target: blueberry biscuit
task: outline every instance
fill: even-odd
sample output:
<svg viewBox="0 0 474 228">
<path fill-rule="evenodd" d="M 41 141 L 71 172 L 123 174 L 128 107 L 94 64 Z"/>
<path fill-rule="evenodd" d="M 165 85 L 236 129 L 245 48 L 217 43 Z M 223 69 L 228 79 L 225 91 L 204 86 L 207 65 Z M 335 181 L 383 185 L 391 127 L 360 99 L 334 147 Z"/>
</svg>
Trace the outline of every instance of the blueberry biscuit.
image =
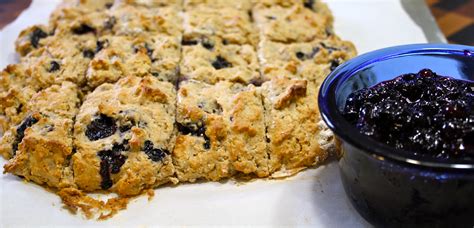
<svg viewBox="0 0 474 228">
<path fill-rule="evenodd" d="M 23 119 L 18 125 L 14 126 L 2 136 L 0 149 L 0 153 L 5 157 L 10 159 L 4 168 L 5 172 L 9 172 L 35 182 L 39 184 L 43 184 L 54 188 L 58 188 L 65 184 L 69 186 L 71 177 L 66 169 L 69 163 L 69 157 L 73 151 L 72 140 L 73 142 L 72 134 L 73 120 L 78 108 L 79 101 L 78 94 L 78 88 L 73 84 L 69 82 L 64 82 L 61 86 L 55 85 L 48 88 L 35 94 L 27 104 L 27 113 L 23 115 Z"/>
<path fill-rule="evenodd" d="M 64 33 L 69 33 L 75 35 L 93 34 L 97 36 L 108 34 L 112 33 L 112 29 L 116 23 L 116 19 L 108 11 L 91 11 L 83 8 L 71 7 L 57 8 L 50 16 L 49 25 L 53 30 L 51 34 L 57 32 L 55 31 L 60 30 Z"/>
<path fill-rule="evenodd" d="M 26 87 L 25 93 L 17 93 L 16 90 L 12 89 L 8 92 L 11 97 L 1 99 L 0 103 L 2 106 L 3 114 L 4 118 L 7 118 L 9 124 L 8 127 L 13 126 L 13 129 L 15 129 L 30 116 L 34 113 L 39 113 L 39 116 L 53 116 L 56 118 L 63 118 L 72 120 L 75 116 L 79 100 L 79 94 L 77 86 L 74 84 L 69 82 L 65 82 L 61 85 L 52 86 L 47 89 L 36 92 L 30 88 Z M 15 153 L 17 147 L 21 140 L 17 140 L 15 147 L 14 140 L 8 139 L 9 135 L 13 136 L 17 135 L 16 130 L 9 130 L 12 132 L 6 132 L 3 135 L 3 142 L 0 149 L 1 153 L 4 157 L 9 158 Z M 5 140 L 9 141 L 7 144 Z"/>
<path fill-rule="evenodd" d="M 177 116 L 177 123 L 179 133 L 173 153 L 173 161 L 175 165 L 177 177 L 182 181 L 194 181 L 201 178 L 216 181 L 238 173 L 249 174 L 254 174 L 260 177 L 268 176 L 268 159 L 266 150 L 263 108 L 260 96 L 252 85 L 247 87 L 242 85 L 223 81 L 214 85 L 210 85 L 197 81 L 189 80 L 181 83 L 178 93 Z"/>
<path fill-rule="evenodd" d="M 267 78 L 284 77 L 306 79 L 320 83 L 327 75 L 339 65 L 348 60 L 356 55 L 355 49 L 352 43 L 340 40 L 337 36 L 333 35 L 326 39 L 317 39 L 311 42 L 286 44 L 264 40 L 259 43 L 259 56 L 261 65 L 261 73 Z"/>
<path fill-rule="evenodd" d="M 80 189 L 88 191 L 101 190 L 109 190 L 124 196 L 140 194 L 143 190 L 151 188 L 170 181 L 177 182 L 173 176 L 174 170 L 170 155 L 173 148 L 175 136 L 174 120 L 176 94 L 172 84 L 160 81 L 153 77 L 126 77 L 113 84 L 104 84 L 98 87 L 86 97 L 76 118 L 74 129 L 74 145 L 77 151 L 72 158 L 72 165 L 74 173 L 74 181 Z"/>
<path fill-rule="evenodd" d="M 142 35 L 134 37 L 124 36 L 103 36 L 97 42 L 99 50 L 90 63 L 86 75 L 88 85 L 93 88 L 107 82 L 112 83 L 123 77 L 131 75 L 143 77 L 151 75 L 158 78 L 163 81 L 167 81 L 173 83 L 176 83 L 178 66 L 180 58 L 180 39 L 160 34 L 150 34 L 148 35 Z"/>
<path fill-rule="evenodd" d="M 315 39 L 322 39 L 328 36 L 332 30 L 332 23 L 333 19 L 326 5 L 321 3 L 318 7 L 316 12 L 300 4 L 295 4 L 290 7 L 283 7 L 279 5 L 275 5 L 268 7 L 255 7 L 253 11 L 255 22 L 260 29 L 261 39 L 267 39 L 273 41 L 286 43 L 297 42 L 309 42 Z"/>
<path fill-rule="evenodd" d="M 114 24 L 112 25 L 113 35 L 119 35 L 136 36 L 145 33 L 157 33 L 164 34 L 176 37 L 180 37 L 182 32 L 181 19 L 179 12 L 175 7 L 151 8 L 143 6 L 135 6 L 126 4 L 122 4 L 114 7 L 110 10 L 110 15 L 114 20 Z"/>
<path fill-rule="evenodd" d="M 261 88 L 264 99 L 265 113 L 265 120 L 267 131 L 267 136 L 269 155 L 270 159 L 269 164 L 269 169 L 273 177 L 281 177 L 293 175 L 306 167 L 310 167 L 320 163 L 328 156 L 327 151 L 321 150 L 317 135 L 319 132 L 318 121 L 319 123 L 319 112 L 317 108 L 317 88 L 315 84 L 306 80 L 302 80 L 281 78 L 277 78 L 264 83 Z"/>
<path fill-rule="evenodd" d="M 20 56 L 24 56 L 33 50 L 38 48 L 44 46 L 45 38 L 49 37 L 52 33 L 52 29 L 47 26 L 43 25 L 35 25 L 27 28 L 21 31 L 15 43 L 16 52 L 20 54 Z"/>
<path fill-rule="evenodd" d="M 257 56 L 254 48 L 250 45 L 239 45 L 223 43 L 222 39 L 216 37 L 200 36 L 185 37 L 182 43 L 182 60 L 180 66 L 181 76 L 186 79 L 192 79 L 212 84 L 225 80 L 226 81 L 237 82 L 245 84 L 261 81 L 259 71 L 259 66 Z"/>
<path fill-rule="evenodd" d="M 184 37 L 190 37 L 203 35 L 208 36 L 216 36 L 222 39 L 227 43 L 237 44 L 241 45 L 248 44 L 255 46 L 258 41 L 258 34 L 256 29 L 252 22 L 248 12 L 230 8 L 209 8 L 201 6 L 185 11 L 183 17 L 184 23 L 183 21 Z"/>
<path fill-rule="evenodd" d="M 28 102 L 38 89 L 37 87 L 33 87 L 29 77 L 27 77 L 24 67 L 19 64 L 13 64 L 7 66 L 0 74 L 0 125 L 2 134 L 9 129 L 10 125 L 18 124 L 23 118 L 25 112 L 26 112 L 25 108 Z"/>
<path fill-rule="evenodd" d="M 88 50 L 93 50 L 97 49 L 95 37 L 92 34 L 79 36 L 72 36 L 65 34 L 52 37 L 44 46 L 30 52 L 26 56 L 22 57 L 20 63 L 26 68 L 25 71 L 29 77 L 34 86 L 41 88 L 46 88 L 52 85 L 59 84 L 66 81 L 72 82 L 80 86 L 84 85 L 86 81 L 85 75 L 91 58 L 87 53 Z"/>
</svg>

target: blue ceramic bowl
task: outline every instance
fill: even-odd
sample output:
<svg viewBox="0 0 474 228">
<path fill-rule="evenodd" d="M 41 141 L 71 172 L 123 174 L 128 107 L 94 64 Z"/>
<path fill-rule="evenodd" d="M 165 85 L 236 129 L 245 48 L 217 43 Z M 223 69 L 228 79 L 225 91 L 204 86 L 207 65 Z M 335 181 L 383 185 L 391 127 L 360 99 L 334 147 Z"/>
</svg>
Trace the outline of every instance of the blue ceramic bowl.
<svg viewBox="0 0 474 228">
<path fill-rule="evenodd" d="M 337 142 L 342 154 L 339 164 L 344 188 L 353 205 L 361 215 L 374 225 L 396 227 L 402 226 L 431 227 L 444 226 L 455 227 L 459 226 L 474 227 L 474 162 L 457 163 L 413 156 L 386 145 L 364 135 L 342 117 L 341 113 L 348 95 L 357 90 L 375 85 L 380 82 L 392 79 L 402 74 L 416 73 L 425 68 L 432 69 L 436 74 L 467 80 L 474 80 L 474 47 L 455 45 L 433 44 L 420 44 L 387 48 L 362 55 L 340 66 L 328 76 L 321 86 L 319 97 L 319 106 L 322 117 L 335 134 Z"/>
</svg>

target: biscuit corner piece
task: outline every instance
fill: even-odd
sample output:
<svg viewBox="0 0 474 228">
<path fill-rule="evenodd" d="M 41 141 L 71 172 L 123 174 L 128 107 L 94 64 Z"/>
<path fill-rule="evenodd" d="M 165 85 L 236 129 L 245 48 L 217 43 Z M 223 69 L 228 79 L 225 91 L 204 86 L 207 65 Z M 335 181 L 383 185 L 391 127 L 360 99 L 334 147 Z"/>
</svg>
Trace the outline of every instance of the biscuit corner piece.
<svg viewBox="0 0 474 228">
<path fill-rule="evenodd" d="M 72 141 L 72 136 L 73 118 L 76 113 L 79 102 L 77 87 L 72 83 L 66 82 L 61 85 L 56 85 L 35 94 L 28 103 L 26 108 L 27 112 L 22 122 L 17 125 L 12 127 L 3 135 L 0 149 L 0 153 L 7 158 L 11 158 L 4 167 L 4 172 L 12 173 L 39 184 L 48 186 L 54 188 L 59 188 L 65 185 L 69 185 L 70 176 L 67 167 L 69 163 L 70 156 L 73 152 Z"/>
<path fill-rule="evenodd" d="M 282 78 L 276 78 L 263 84 L 261 90 L 264 98 L 265 114 L 265 118 L 267 129 L 267 137 L 269 156 L 270 157 L 269 168 L 272 173 L 272 177 L 278 178 L 293 175 L 305 168 L 320 164 L 323 161 L 328 157 L 328 152 L 321 149 L 320 141 L 318 137 L 320 129 L 318 125 L 320 118 L 317 106 L 317 85 L 307 80 L 290 79 Z"/>
<path fill-rule="evenodd" d="M 169 182 L 178 183 L 173 176 L 174 170 L 170 154 L 173 149 L 175 137 L 174 119 L 176 94 L 174 87 L 171 83 L 158 81 L 155 77 L 148 76 L 143 78 L 131 76 L 121 79 L 115 84 L 103 84 L 87 95 L 76 119 L 74 128 L 75 144 L 77 150 L 72 159 L 72 165 L 74 173 L 74 181 L 79 188 L 88 192 L 99 190 L 109 190 L 123 196 L 139 195 L 144 190 Z"/>
<path fill-rule="evenodd" d="M 192 80 L 181 82 L 178 94 L 177 115 L 178 135 L 173 153 L 173 159 L 176 169 L 176 174 L 180 181 L 188 181 L 193 182 L 200 179 L 216 181 L 227 178 L 233 175 L 251 175 L 261 177 L 269 176 L 268 167 L 268 156 L 266 151 L 263 107 L 259 94 L 253 85 L 246 86 L 236 83 L 221 81 L 214 85 Z"/>
</svg>

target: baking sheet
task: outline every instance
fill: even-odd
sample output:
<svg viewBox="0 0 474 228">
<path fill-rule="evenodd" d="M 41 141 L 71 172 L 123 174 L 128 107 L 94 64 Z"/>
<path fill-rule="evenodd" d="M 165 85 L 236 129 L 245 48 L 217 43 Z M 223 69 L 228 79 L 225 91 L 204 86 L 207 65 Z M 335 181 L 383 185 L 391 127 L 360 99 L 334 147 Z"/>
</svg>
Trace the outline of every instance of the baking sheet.
<svg viewBox="0 0 474 228">
<path fill-rule="evenodd" d="M 0 226 L 84 226 L 160 226 L 221 226 L 225 225 L 244 226 L 301 226 L 324 227 L 366 227 L 370 225 L 353 209 L 344 193 L 339 178 L 339 174 L 336 162 L 331 162 L 318 168 L 305 171 L 294 177 L 283 180 L 258 180 L 247 183 L 236 183 L 232 181 L 216 183 L 182 184 L 176 187 L 166 187 L 155 190 L 155 198 L 149 202 L 146 197 L 140 197 L 132 201 L 126 210 L 106 221 L 85 220 L 81 215 L 72 215 L 62 207 L 59 197 L 34 184 L 24 183 L 21 179 L 11 175 L 0 175 Z M 413 43 L 426 43 L 427 39 L 422 30 L 404 10 L 400 0 L 326 0 L 335 15 L 335 31 L 343 38 L 353 41 L 360 53 L 390 46 Z M 50 13 L 60 1 L 56 0 L 33 0 L 31 6 L 15 21 L 0 31 L 0 69 L 18 60 L 14 50 L 14 41 L 21 30 L 27 26 L 38 23 L 46 23 Z M 4 160 L 0 158 L 0 172 L 3 172 Z"/>
</svg>

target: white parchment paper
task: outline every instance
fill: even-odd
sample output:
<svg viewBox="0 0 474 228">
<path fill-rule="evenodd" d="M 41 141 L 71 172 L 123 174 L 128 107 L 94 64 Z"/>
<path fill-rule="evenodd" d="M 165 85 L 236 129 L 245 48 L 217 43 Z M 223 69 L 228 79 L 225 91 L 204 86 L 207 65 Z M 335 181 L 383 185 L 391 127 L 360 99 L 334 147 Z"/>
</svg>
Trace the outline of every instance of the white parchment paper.
<svg viewBox="0 0 474 228">
<path fill-rule="evenodd" d="M 141 197 L 131 202 L 127 210 L 106 221 L 85 220 L 81 215 L 72 215 L 62 207 L 59 197 L 34 184 L 24 183 L 21 179 L 11 175 L 0 175 L 0 227 L 21 226 L 118 226 L 122 227 L 179 226 L 263 226 L 267 227 L 282 226 L 341 227 L 366 227 L 370 225 L 353 209 L 345 195 L 340 182 L 337 164 L 334 162 L 318 168 L 305 171 L 294 177 L 284 180 L 259 180 L 243 184 L 231 182 L 218 183 L 183 184 L 176 187 L 166 187 L 155 190 L 155 198 L 149 202 L 146 197 Z M 334 13 L 336 32 L 343 38 L 353 41 L 360 53 L 390 46 L 413 43 L 425 43 L 426 39 L 422 31 L 405 12 L 398 0 L 326 0 Z M 46 23 L 50 13 L 61 0 L 33 0 L 31 6 L 12 23 L 0 31 L 0 69 L 18 60 L 14 50 L 14 42 L 20 31 L 27 26 L 39 23 Z M 4 159 L 0 158 L 0 173 L 3 172 Z"/>
</svg>

